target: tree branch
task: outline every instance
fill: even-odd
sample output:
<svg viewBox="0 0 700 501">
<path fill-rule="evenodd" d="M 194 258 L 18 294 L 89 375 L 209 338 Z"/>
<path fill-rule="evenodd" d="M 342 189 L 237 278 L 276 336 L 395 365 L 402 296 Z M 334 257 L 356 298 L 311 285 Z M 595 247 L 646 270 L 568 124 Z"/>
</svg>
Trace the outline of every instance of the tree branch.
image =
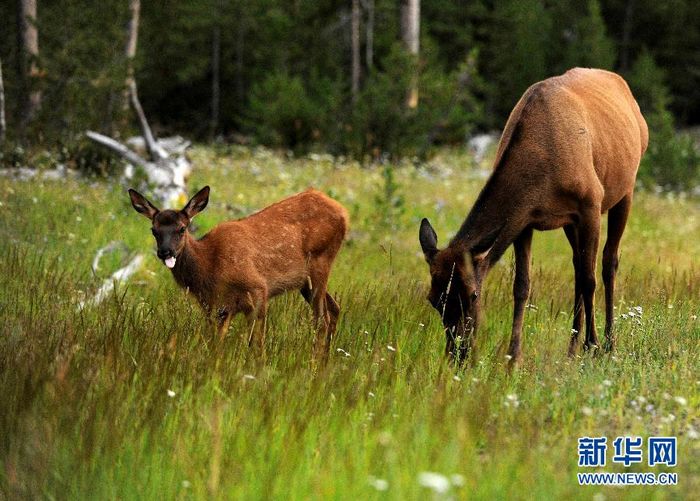
<svg viewBox="0 0 700 501">
<path fill-rule="evenodd" d="M 146 144 L 146 148 L 153 161 L 157 162 L 168 157 L 167 153 L 157 144 L 151 129 L 148 123 L 139 100 L 135 80 L 132 79 L 129 83 L 129 88 L 132 105 L 138 117 L 144 139 Z"/>
<path fill-rule="evenodd" d="M 147 161 L 142 158 L 122 144 L 109 137 L 103 135 L 93 131 L 87 131 L 86 136 L 95 142 L 109 149 L 130 163 L 141 167 L 145 169 L 147 168 Z"/>
</svg>

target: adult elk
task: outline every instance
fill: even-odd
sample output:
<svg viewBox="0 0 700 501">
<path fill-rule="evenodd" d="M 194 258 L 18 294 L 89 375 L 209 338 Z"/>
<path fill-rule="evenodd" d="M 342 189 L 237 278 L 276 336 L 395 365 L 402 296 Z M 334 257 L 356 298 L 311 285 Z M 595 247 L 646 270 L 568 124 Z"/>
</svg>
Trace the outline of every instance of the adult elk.
<svg viewBox="0 0 700 501">
<path fill-rule="evenodd" d="M 574 68 L 563 75 L 534 84 L 526 91 L 511 112 L 497 150 L 493 172 L 458 232 L 445 249 L 437 250 L 437 235 L 426 218 L 421 222 L 419 237 L 423 252 L 429 265 L 432 283 L 428 299 L 441 314 L 447 337 L 446 354 L 461 363 L 473 345 L 479 318 L 481 285 L 486 274 L 512 243 L 515 252 L 514 311 L 509 352 L 511 366 L 521 360 L 521 335 L 525 305 L 529 294 L 530 248 L 533 230 L 550 230 L 563 227 L 573 251 L 575 283 L 573 326 L 568 355 L 575 356 L 583 320 L 582 303 L 586 319 L 585 349 L 598 347 L 594 316 L 594 297 L 601 214 L 608 212 L 608 234 L 603 254 L 603 279 L 605 287 L 606 317 L 606 349 L 613 349 L 613 297 L 619 245 L 631 207 L 637 169 L 649 142 L 647 125 L 626 83 L 619 75 L 603 70 Z"/>
<path fill-rule="evenodd" d="M 157 255 L 171 271 L 177 283 L 195 296 L 208 316 L 217 315 L 219 339 L 224 338 L 233 315 L 243 312 L 252 324 L 249 344 L 254 344 L 261 352 L 264 344 L 265 320 L 269 298 L 289 290 L 299 290 L 304 298 L 312 307 L 319 331 L 316 336 L 316 354 L 326 357 L 340 312 L 339 306 L 327 291 L 327 284 L 332 264 L 344 239 L 348 225 L 347 211 L 340 204 L 318 191 L 311 189 L 276 203 L 246 218 L 219 224 L 198 241 L 187 231 L 191 220 L 208 205 L 210 188 L 206 186 L 193 197 L 182 210 L 160 210 L 132 188 L 129 192 L 134 209 L 152 221 L 152 231 L 157 243 Z"/>
</svg>

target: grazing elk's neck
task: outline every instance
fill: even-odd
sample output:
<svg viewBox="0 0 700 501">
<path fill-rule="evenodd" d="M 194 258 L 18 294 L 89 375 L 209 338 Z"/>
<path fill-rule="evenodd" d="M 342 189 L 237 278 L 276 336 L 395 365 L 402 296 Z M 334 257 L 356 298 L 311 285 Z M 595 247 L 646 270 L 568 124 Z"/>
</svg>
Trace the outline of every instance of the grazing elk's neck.
<svg viewBox="0 0 700 501">
<path fill-rule="evenodd" d="M 507 182 L 506 176 L 502 176 L 497 168 L 489 179 L 479 195 L 473 207 L 457 233 L 450 242 L 449 246 L 478 254 L 490 249 L 488 255 L 490 263 L 495 263 L 515 237 L 510 235 L 511 231 L 505 231 L 515 225 L 519 218 L 514 209 L 520 205 L 517 201 L 519 197 L 518 189 Z"/>
</svg>

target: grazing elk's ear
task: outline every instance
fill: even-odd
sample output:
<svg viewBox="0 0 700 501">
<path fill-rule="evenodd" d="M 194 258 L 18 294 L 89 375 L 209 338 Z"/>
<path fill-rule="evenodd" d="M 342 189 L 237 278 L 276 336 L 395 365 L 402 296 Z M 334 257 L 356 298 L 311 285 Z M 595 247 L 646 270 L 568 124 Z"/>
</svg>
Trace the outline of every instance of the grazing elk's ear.
<svg viewBox="0 0 700 501">
<path fill-rule="evenodd" d="M 419 233 L 419 239 L 425 258 L 428 263 L 431 263 L 438 251 L 437 246 L 437 235 L 427 218 L 423 218 L 421 222 Z"/>
<path fill-rule="evenodd" d="M 210 190 L 209 186 L 206 186 L 193 196 L 187 204 L 181 211 L 190 219 L 191 219 L 200 212 L 205 209 L 208 203 Z"/>
<path fill-rule="evenodd" d="M 132 205 L 136 211 L 142 214 L 146 217 L 152 220 L 153 218 L 159 211 L 155 206 L 142 195 L 133 189 L 128 190 L 130 196 Z"/>
</svg>

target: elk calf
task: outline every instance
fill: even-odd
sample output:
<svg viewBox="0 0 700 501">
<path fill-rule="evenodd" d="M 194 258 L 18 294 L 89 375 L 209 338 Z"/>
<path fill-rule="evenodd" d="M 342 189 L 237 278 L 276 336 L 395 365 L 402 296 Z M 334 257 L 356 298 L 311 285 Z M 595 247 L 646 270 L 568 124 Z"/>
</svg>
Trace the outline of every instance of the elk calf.
<svg viewBox="0 0 700 501">
<path fill-rule="evenodd" d="M 262 351 L 264 343 L 265 320 L 269 299 L 286 291 L 298 290 L 311 306 L 318 328 L 315 345 L 316 354 L 326 357 L 339 315 L 339 306 L 327 291 L 327 284 L 332 264 L 344 239 L 348 225 L 347 212 L 342 205 L 317 190 L 310 189 L 274 204 L 246 218 L 220 223 L 198 241 L 188 231 L 190 220 L 207 206 L 210 192 L 208 185 L 197 193 L 182 210 L 160 210 L 135 190 L 128 190 L 134 209 L 152 221 L 152 231 L 157 243 L 157 255 L 171 271 L 177 283 L 195 296 L 208 316 L 216 313 L 219 337 L 224 338 L 233 315 L 244 313 L 252 324 L 250 342 Z"/>
<path fill-rule="evenodd" d="M 574 316 L 569 355 L 576 354 L 585 311 L 585 348 L 594 348 L 599 344 L 595 326 L 593 301 L 596 284 L 595 272 L 600 232 L 601 214 L 608 212 L 607 240 L 603 252 L 603 276 L 606 310 L 605 336 L 608 350 L 613 348 L 613 297 L 619 245 L 631 207 L 637 169 L 648 144 L 647 125 L 627 84 L 619 75 L 601 70 L 575 68 L 562 75 L 532 85 L 519 100 L 507 121 L 497 152 L 493 172 L 459 231 L 446 248 L 438 251 L 436 233 L 426 218 L 421 223 L 418 237 L 431 273 L 430 303 L 440 312 L 447 335 L 446 352 L 461 361 L 473 342 L 479 319 L 481 285 L 486 274 L 512 243 L 515 253 L 514 312 L 509 353 L 513 365 L 521 358 L 521 336 L 525 306 L 529 293 L 530 249 L 533 231 L 563 228 L 572 248 L 575 273 Z M 456 338 L 461 338 L 461 347 L 456 349 Z"/>
</svg>

